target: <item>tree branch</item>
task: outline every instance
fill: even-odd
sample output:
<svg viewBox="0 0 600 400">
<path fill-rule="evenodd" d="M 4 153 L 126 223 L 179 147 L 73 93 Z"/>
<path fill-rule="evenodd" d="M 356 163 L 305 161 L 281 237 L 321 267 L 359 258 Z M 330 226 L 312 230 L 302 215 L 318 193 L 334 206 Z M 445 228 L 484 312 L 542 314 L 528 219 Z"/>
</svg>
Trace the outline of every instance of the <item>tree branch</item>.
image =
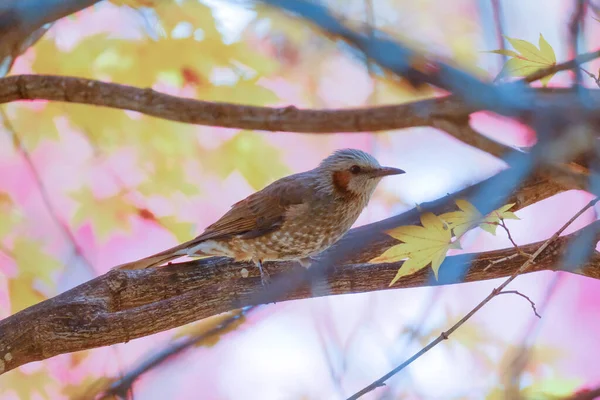
<svg viewBox="0 0 600 400">
<path fill-rule="evenodd" d="M 0 104 L 21 100 L 45 100 L 94 105 L 140 112 L 148 115 L 173 121 L 194 124 L 232 128 L 313 133 L 357 132 L 390 130 L 418 126 L 430 126 L 432 120 L 442 118 L 467 120 L 471 111 L 451 97 L 433 99 L 400 105 L 366 108 L 327 110 L 300 110 L 294 107 L 274 108 L 242 105 L 231 103 L 211 102 L 173 96 L 154 91 L 125 85 L 81 78 L 45 75 L 17 75 L 0 79 Z"/>
<path fill-rule="evenodd" d="M 250 305 L 262 288 L 260 277 L 251 264 L 233 263 L 225 259 L 211 258 L 153 269 L 139 270 L 115 270 L 0 321 L 0 371 L 5 372 L 27 363 L 48 358 L 60 354 L 123 342 L 169 329 L 216 314 Z M 419 211 L 414 209 L 396 217 L 354 229 L 343 238 L 339 247 L 344 248 L 349 243 L 365 243 L 355 246 L 355 251 L 345 255 L 341 263 L 327 270 L 326 279 L 330 294 L 356 293 L 386 289 L 402 263 L 370 265 L 365 263 L 397 242 L 383 231 L 395 226 L 418 223 Z M 519 256 L 485 269 L 491 262 L 511 255 L 516 251 L 512 248 L 477 255 L 465 277 L 466 282 L 508 276 L 519 267 Z M 509 200 L 521 208 L 562 190 L 559 186 L 547 182 L 543 176 L 533 174 Z M 432 281 L 427 270 L 401 279 L 393 288 L 412 287 L 457 283 L 450 271 L 442 266 L 438 283 Z M 306 281 L 306 271 L 292 263 L 267 263 L 266 267 L 276 279 L 283 277 Z M 454 208 L 447 200 L 457 196 L 467 196 L 486 184 L 488 180 L 448 197 L 422 205 L 421 209 L 440 213 Z M 567 242 L 561 238 L 560 246 L 533 266 L 536 271 L 551 268 L 558 259 Z M 308 283 L 304 283 L 296 289 L 286 293 L 276 301 L 306 298 L 316 296 Z M 600 278 L 600 257 L 594 255 L 581 271 L 586 276 Z M 470 263 L 468 255 L 446 257 L 452 266 Z M 250 271 L 250 278 L 242 278 L 240 272 L 243 267 Z M 520 248 L 527 253 L 535 245 L 525 245 Z M 501 175 L 489 179 L 501 179 Z M 337 252 L 335 245 L 330 251 Z"/>
<path fill-rule="evenodd" d="M 43 36 L 48 29 L 47 25 L 61 18 L 99 2 L 101 0 L 4 0 L 0 6 L 0 36 L 2 40 L 0 44 L 0 76 L 4 76 L 10 69 L 16 58 Z"/>
<path fill-rule="evenodd" d="M 484 109 L 468 106 L 456 96 L 449 96 L 396 105 L 349 109 L 310 110 L 293 107 L 276 108 L 242 105 L 231 103 L 212 102 L 172 96 L 149 89 L 143 89 L 125 85 L 81 78 L 46 75 L 16 75 L 0 79 L 0 104 L 23 100 L 44 100 L 93 105 L 139 112 L 148 115 L 173 121 L 193 124 L 231 128 L 310 133 L 327 133 L 381 131 L 421 126 L 434 126 L 439 119 L 462 123 L 468 121 L 469 114 Z M 600 90 L 587 90 L 590 101 L 585 110 L 577 101 L 577 93 L 570 89 L 531 89 L 529 100 L 545 107 L 560 107 L 562 112 L 570 117 L 587 113 L 596 106 L 600 109 Z"/>
</svg>

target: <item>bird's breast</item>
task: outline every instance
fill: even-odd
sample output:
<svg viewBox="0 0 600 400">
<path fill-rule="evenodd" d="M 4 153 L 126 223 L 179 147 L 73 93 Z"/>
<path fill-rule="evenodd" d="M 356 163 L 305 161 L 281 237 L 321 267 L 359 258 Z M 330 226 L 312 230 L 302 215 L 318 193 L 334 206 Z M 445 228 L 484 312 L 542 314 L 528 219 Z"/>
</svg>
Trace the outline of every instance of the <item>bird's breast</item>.
<svg viewBox="0 0 600 400">
<path fill-rule="evenodd" d="M 339 240 L 343 234 L 347 232 L 359 216 L 363 208 L 358 205 L 340 204 L 334 203 L 326 205 L 314 206 L 303 204 L 291 208 L 282 226 L 272 232 L 262 236 L 250 239 L 236 238 L 230 239 L 229 246 L 237 255 L 237 259 L 288 260 L 298 259 L 318 254 Z"/>
</svg>

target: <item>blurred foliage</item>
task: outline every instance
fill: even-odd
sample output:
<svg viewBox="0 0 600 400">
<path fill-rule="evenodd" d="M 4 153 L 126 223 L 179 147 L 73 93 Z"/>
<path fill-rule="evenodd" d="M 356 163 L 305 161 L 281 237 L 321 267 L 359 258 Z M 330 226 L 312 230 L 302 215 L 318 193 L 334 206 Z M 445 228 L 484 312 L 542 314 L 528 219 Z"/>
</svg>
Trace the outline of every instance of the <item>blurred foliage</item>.
<svg viewBox="0 0 600 400">
<path fill-rule="evenodd" d="M 0 376 L 0 394 L 6 394 L 11 393 L 17 396 L 17 399 L 22 400 L 32 400 L 41 398 L 50 399 L 45 393 L 49 387 L 56 387 L 57 383 L 52 379 L 44 369 L 41 369 L 31 373 L 26 373 L 18 369 L 6 374 Z"/>
</svg>

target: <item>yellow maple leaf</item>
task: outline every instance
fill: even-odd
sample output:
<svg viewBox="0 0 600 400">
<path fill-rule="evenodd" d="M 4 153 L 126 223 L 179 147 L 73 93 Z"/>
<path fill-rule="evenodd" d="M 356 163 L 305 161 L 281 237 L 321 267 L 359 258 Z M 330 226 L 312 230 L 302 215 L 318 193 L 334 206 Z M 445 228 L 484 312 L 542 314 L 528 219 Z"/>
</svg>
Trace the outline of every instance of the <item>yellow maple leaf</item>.
<svg viewBox="0 0 600 400">
<path fill-rule="evenodd" d="M 194 224 L 177 220 L 174 216 L 165 216 L 157 219 L 160 224 L 174 235 L 177 239 L 177 240 L 182 242 L 190 239 L 193 234 L 193 230 Z"/>
<path fill-rule="evenodd" d="M 553 49 L 550 45 L 544 38 L 542 34 L 539 35 L 539 49 L 533 44 L 524 40 L 505 37 L 517 51 L 509 50 L 494 50 L 489 52 L 493 53 L 513 57 L 507 61 L 499 74 L 497 79 L 508 75 L 518 77 L 524 77 L 545 68 L 547 68 L 556 64 L 556 57 Z M 551 74 L 539 80 L 545 87 L 554 74 Z"/>
<path fill-rule="evenodd" d="M 405 243 L 403 243 L 392 247 L 388 249 L 381 255 L 371 260 L 372 263 L 395 262 L 403 259 L 407 259 L 403 264 L 390 284 L 391 287 L 397 280 L 404 276 L 412 274 L 424 268 L 430 264 L 437 280 L 437 277 L 439 268 L 446 256 L 447 251 L 451 248 L 459 248 L 459 242 L 452 242 L 452 236 L 450 227 L 440 218 L 432 213 L 428 212 L 421 215 L 421 220 L 422 226 L 404 226 L 398 227 L 386 232 L 387 234 Z"/>
<path fill-rule="evenodd" d="M 52 378 L 50 373 L 45 369 L 41 369 L 31 373 L 22 372 L 20 369 L 16 369 L 0 377 L 0 394 L 7 394 L 12 391 L 16 397 L 21 400 L 48 398 L 47 393 L 47 389 L 56 387 L 56 381 Z"/>
<path fill-rule="evenodd" d="M 0 215 L 3 215 L 0 219 L 0 240 L 4 239 L 5 235 L 11 234 L 21 220 L 21 216 L 22 215 L 18 214 L 10 197 L 7 193 L 0 192 Z"/>
<path fill-rule="evenodd" d="M 46 299 L 46 296 L 35 287 L 35 281 L 39 280 L 49 286 L 55 285 L 51 275 L 62 267 L 61 263 L 48 254 L 43 251 L 42 246 L 39 242 L 21 238 L 17 238 L 14 242 L 11 253 L 18 268 L 18 275 L 10 279 L 8 283 L 12 313 L 15 313 L 23 309 Z"/>
<path fill-rule="evenodd" d="M 289 173 L 289 170 L 283 161 L 281 155 L 278 150 L 265 140 L 263 136 L 249 131 L 242 131 L 226 142 L 216 152 L 215 150 L 207 151 L 199 157 L 201 163 L 207 169 L 213 169 L 224 179 L 235 170 L 239 171 L 253 188 L 257 190 L 283 175 Z"/>
<path fill-rule="evenodd" d="M 89 220 L 94 228 L 95 232 L 101 240 L 106 239 L 112 231 L 117 229 L 128 230 L 130 226 L 129 221 L 129 217 L 137 212 L 135 207 L 127 203 L 121 196 L 112 196 L 104 198 L 97 198 L 89 188 L 85 187 L 78 191 L 71 193 L 71 197 L 79 203 L 79 207 L 73 216 L 72 221 L 74 225 L 79 226 Z"/>
<path fill-rule="evenodd" d="M 500 219 L 519 219 L 516 215 L 508 210 L 513 207 L 515 203 L 508 204 L 501 207 L 484 217 L 475 206 L 466 200 L 458 199 L 455 202 L 460 211 L 451 212 L 440 215 L 440 218 L 446 222 L 451 228 L 455 236 L 459 238 L 466 232 L 478 226 L 491 234 L 495 235 L 497 226 Z"/>
</svg>

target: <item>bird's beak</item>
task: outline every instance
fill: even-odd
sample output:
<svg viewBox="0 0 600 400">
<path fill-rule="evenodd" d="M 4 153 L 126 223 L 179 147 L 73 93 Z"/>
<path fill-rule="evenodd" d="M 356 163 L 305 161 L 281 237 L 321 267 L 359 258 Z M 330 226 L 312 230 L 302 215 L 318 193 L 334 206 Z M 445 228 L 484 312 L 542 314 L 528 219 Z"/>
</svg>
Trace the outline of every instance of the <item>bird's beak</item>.
<svg viewBox="0 0 600 400">
<path fill-rule="evenodd" d="M 370 176 L 374 178 L 379 177 L 381 177 L 393 175 L 404 174 L 405 172 L 404 170 L 396 168 L 390 167 L 382 167 L 370 172 Z"/>
</svg>

